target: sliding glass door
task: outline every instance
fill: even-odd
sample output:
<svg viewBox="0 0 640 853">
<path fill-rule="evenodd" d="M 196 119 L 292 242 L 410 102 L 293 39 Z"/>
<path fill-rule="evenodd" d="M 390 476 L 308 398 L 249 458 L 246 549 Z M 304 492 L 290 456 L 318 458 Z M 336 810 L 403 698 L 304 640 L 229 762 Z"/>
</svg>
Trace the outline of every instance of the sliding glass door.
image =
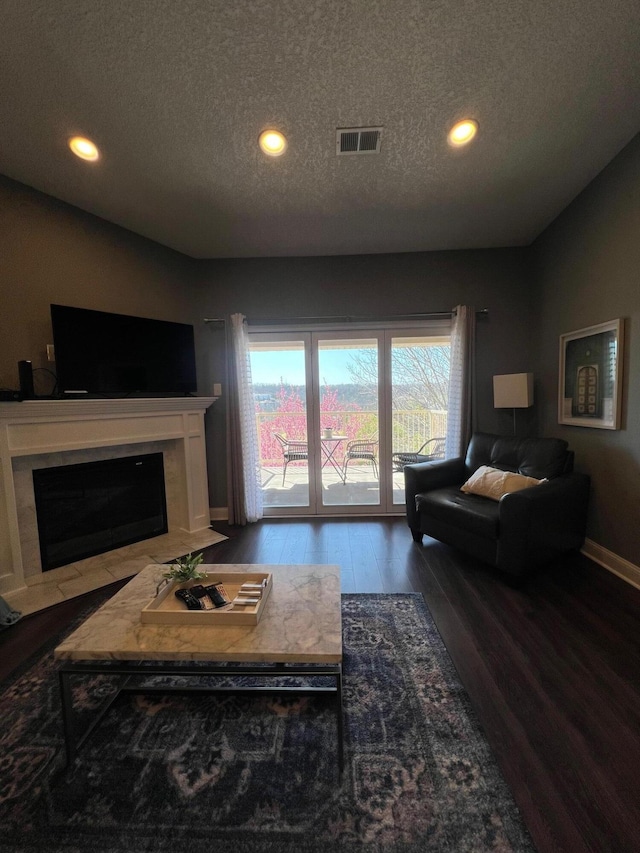
<svg viewBox="0 0 640 853">
<path fill-rule="evenodd" d="M 446 435 L 449 342 L 448 330 L 380 329 L 333 329 L 325 331 L 285 332 L 250 332 L 250 355 L 260 450 L 261 477 L 265 515 L 336 515 L 399 512 L 404 502 L 404 484 L 401 461 L 403 452 L 426 453 L 440 446 L 434 440 Z"/>
<path fill-rule="evenodd" d="M 298 335 L 285 336 L 277 335 L 250 335 L 250 359 L 258 435 L 261 484 L 266 515 L 285 508 L 289 511 L 308 513 L 314 506 L 310 486 L 308 410 L 310 367 L 310 336 L 303 333 Z"/>
<path fill-rule="evenodd" d="M 317 429 L 320 445 L 320 488 L 318 492 L 318 513 L 337 509 L 342 513 L 357 511 L 359 515 L 368 508 L 381 509 L 381 489 L 379 465 L 380 449 L 380 374 L 382 335 L 336 332 L 330 332 L 312 334 L 314 373 L 318 378 L 319 418 Z"/>
<path fill-rule="evenodd" d="M 392 483 L 391 503 L 395 508 L 405 504 L 403 467 L 405 463 L 443 457 L 447 428 L 448 392 L 450 363 L 449 354 L 449 334 L 438 333 L 435 329 L 428 335 L 418 330 L 413 334 L 408 330 L 400 334 L 390 333 L 390 371 L 391 437 L 392 443 L 390 459 Z"/>
</svg>

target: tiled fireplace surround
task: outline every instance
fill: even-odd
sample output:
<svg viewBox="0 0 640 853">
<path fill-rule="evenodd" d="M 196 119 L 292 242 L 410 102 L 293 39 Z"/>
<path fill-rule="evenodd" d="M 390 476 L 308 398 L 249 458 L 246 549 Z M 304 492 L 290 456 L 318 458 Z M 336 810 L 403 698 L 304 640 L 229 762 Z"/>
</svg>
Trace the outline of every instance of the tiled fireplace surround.
<svg viewBox="0 0 640 853">
<path fill-rule="evenodd" d="M 50 604 L 101 584 L 132 574 L 152 560 L 163 562 L 210 543 L 215 537 L 210 528 L 204 425 L 204 413 L 216 398 L 194 398 L 34 401 L 0 404 L 0 593 L 14 606 L 26 613 L 38 608 L 38 600 L 44 596 Z M 153 452 L 163 452 L 169 534 L 43 573 L 41 569 L 32 476 L 33 469 L 115 458 Z"/>
</svg>

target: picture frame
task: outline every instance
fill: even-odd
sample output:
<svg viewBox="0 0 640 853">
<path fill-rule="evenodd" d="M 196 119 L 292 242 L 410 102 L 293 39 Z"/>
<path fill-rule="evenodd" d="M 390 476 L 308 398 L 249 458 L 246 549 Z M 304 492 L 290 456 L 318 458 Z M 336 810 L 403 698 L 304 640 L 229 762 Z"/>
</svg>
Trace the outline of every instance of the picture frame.
<svg viewBox="0 0 640 853">
<path fill-rule="evenodd" d="M 558 411 L 558 423 L 576 426 L 615 430 L 620 429 L 623 350 L 623 320 L 621 318 L 560 335 Z"/>
</svg>

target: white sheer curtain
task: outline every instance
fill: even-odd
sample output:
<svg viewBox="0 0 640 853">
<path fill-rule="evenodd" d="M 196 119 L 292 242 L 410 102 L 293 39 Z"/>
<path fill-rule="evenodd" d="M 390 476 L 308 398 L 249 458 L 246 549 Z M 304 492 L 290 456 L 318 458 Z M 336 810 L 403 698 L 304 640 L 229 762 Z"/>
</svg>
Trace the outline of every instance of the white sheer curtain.
<svg viewBox="0 0 640 853">
<path fill-rule="evenodd" d="M 464 456 L 473 428 L 473 403 L 475 379 L 475 319 L 476 313 L 473 307 L 459 305 L 455 308 L 452 320 L 450 354 L 449 404 L 446 446 L 446 458 Z"/>
<path fill-rule="evenodd" d="M 230 329 L 227 343 L 229 374 L 229 394 L 227 416 L 228 486 L 228 503 L 229 523 L 243 525 L 263 518 L 263 501 L 260 480 L 260 469 L 259 448 L 251 374 L 248 332 L 244 315 L 234 313 L 230 318 Z"/>
</svg>

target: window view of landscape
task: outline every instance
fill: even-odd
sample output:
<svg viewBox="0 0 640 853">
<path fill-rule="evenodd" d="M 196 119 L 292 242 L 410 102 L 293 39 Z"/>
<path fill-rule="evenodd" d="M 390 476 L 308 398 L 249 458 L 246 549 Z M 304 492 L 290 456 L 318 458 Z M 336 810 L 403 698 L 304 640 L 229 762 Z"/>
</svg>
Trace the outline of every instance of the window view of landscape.
<svg viewBox="0 0 640 853">
<path fill-rule="evenodd" d="M 376 339 L 321 340 L 318 347 L 319 392 L 317 402 L 320 417 L 323 505 L 379 504 L 379 427 L 380 409 L 378 348 Z M 308 419 L 304 365 L 304 344 L 295 344 L 256 345 L 251 351 L 251 364 L 265 506 L 307 506 L 309 502 L 309 458 L 306 452 Z M 396 337 L 391 340 L 391 418 L 392 452 L 417 452 L 432 439 L 446 436 L 449 374 L 449 343 L 446 339 Z M 393 466 L 393 503 L 403 503 L 403 478 L 396 459 Z M 389 458 L 381 463 L 391 469 L 393 460 Z"/>
<path fill-rule="evenodd" d="M 428 440 L 446 436 L 447 422 L 449 374 L 450 370 L 450 349 L 448 340 L 435 342 L 427 339 L 393 338 L 391 354 L 392 382 L 392 434 L 393 452 L 418 451 Z"/>
</svg>

